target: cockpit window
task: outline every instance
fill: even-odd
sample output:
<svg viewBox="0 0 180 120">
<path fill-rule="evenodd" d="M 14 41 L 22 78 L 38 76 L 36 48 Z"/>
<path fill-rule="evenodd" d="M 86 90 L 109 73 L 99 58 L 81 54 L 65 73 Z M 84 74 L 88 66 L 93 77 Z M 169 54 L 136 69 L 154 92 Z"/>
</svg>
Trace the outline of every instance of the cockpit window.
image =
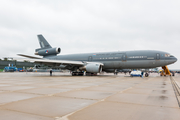
<svg viewBox="0 0 180 120">
<path fill-rule="evenodd" d="M 175 57 L 172 55 L 170 55 L 170 57 Z"/>
<path fill-rule="evenodd" d="M 170 57 L 170 54 L 165 54 L 165 57 Z"/>
</svg>

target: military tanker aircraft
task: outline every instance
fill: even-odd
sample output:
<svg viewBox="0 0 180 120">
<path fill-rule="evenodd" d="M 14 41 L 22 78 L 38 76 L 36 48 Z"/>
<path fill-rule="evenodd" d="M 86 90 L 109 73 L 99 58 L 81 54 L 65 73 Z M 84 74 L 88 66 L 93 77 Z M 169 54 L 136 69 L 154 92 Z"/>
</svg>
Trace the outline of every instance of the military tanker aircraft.
<svg viewBox="0 0 180 120">
<path fill-rule="evenodd" d="M 153 50 L 148 50 L 126 51 L 108 52 L 88 53 L 74 54 L 62 55 L 58 55 L 61 51 L 62 50 L 58 47 L 56 48 L 52 48 L 50 44 L 47 41 L 42 35 L 37 35 L 39 42 L 41 48 L 36 49 L 35 51 L 35 55 L 38 55 L 43 57 L 38 57 L 22 54 L 17 54 L 20 56 L 27 57 L 29 61 L 34 61 L 32 62 L 37 63 L 48 66 L 51 68 L 58 68 L 63 69 L 70 70 L 73 76 L 76 75 L 84 75 L 84 71 L 87 75 L 96 75 L 97 73 L 101 73 L 102 71 L 109 72 L 115 72 L 118 68 L 118 70 L 123 69 L 146 69 L 158 67 L 162 67 L 167 75 L 169 70 L 168 71 L 167 65 L 174 64 L 177 60 L 177 58 L 170 54 L 166 52 Z M 149 76 L 148 72 L 144 75 L 147 77 Z"/>
</svg>

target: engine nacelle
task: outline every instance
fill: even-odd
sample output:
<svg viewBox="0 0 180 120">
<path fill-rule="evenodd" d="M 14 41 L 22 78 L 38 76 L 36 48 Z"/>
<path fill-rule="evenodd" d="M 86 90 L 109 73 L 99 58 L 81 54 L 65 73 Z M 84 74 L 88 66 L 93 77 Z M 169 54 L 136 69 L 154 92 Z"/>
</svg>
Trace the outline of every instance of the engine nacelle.
<svg viewBox="0 0 180 120">
<path fill-rule="evenodd" d="M 56 55 L 60 53 L 61 51 L 61 49 L 59 48 L 48 48 L 46 49 L 39 50 L 34 54 L 37 55 L 43 56 L 52 55 Z"/>
<path fill-rule="evenodd" d="M 79 69 L 84 70 L 86 70 L 86 72 L 93 73 L 100 73 L 102 70 L 102 65 L 97 63 L 90 63 L 85 66 Z"/>
</svg>

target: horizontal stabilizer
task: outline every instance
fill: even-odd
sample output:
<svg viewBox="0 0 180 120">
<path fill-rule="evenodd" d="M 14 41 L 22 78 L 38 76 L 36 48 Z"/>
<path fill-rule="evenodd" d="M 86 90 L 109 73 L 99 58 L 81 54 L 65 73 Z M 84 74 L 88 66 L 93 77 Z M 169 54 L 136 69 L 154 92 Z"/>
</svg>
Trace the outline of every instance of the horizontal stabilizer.
<svg viewBox="0 0 180 120">
<path fill-rule="evenodd" d="M 43 58 L 37 57 L 36 57 L 28 55 L 21 54 L 17 54 L 18 56 L 22 56 L 27 58 L 36 59 L 41 59 Z"/>
</svg>

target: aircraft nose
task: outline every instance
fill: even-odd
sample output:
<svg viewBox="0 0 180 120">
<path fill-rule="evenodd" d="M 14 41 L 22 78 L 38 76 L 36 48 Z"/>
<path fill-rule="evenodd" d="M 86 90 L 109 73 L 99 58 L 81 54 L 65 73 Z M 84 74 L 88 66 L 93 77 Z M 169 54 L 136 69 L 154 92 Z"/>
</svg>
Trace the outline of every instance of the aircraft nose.
<svg viewBox="0 0 180 120">
<path fill-rule="evenodd" d="M 165 60 L 165 63 L 168 64 L 172 64 L 176 62 L 177 60 L 177 58 L 173 56 L 171 56 Z"/>
<path fill-rule="evenodd" d="M 178 60 L 177 59 L 175 56 L 173 59 L 174 63 Z"/>
</svg>

